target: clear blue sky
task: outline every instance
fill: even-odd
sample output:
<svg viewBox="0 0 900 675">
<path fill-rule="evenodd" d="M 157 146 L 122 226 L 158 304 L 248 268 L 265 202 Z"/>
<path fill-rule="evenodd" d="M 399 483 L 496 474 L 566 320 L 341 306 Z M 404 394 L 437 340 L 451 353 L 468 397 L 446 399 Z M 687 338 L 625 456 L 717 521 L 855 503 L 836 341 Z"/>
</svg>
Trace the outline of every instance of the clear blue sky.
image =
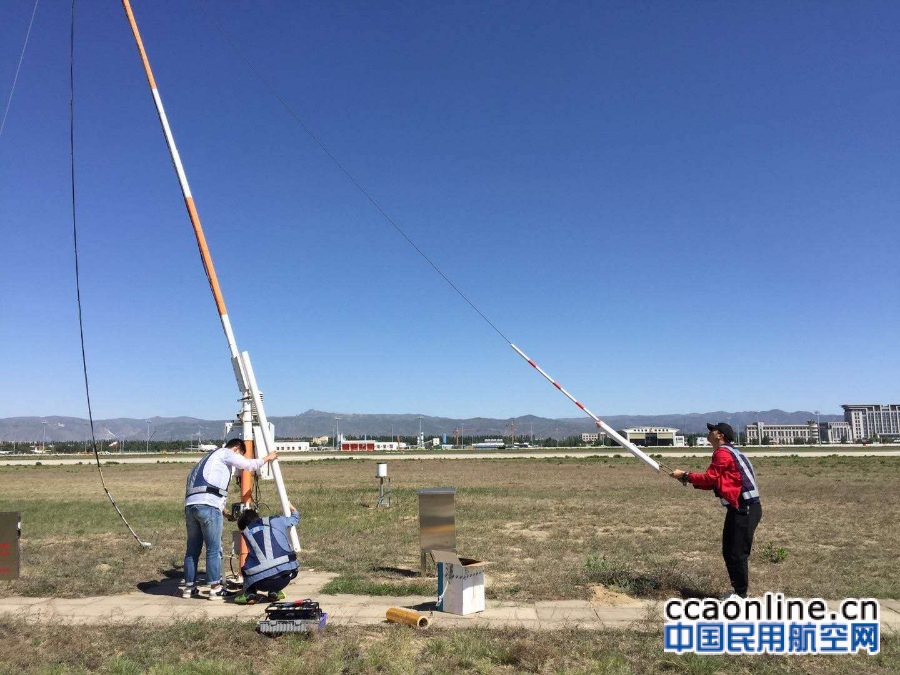
<svg viewBox="0 0 900 675">
<path fill-rule="evenodd" d="M 573 418 L 579 411 L 527 365 L 404 241 L 276 101 L 209 20 L 213 16 L 306 124 L 383 208 L 505 334 L 600 416 L 781 408 L 839 413 L 841 402 L 898 402 L 900 312 L 900 134 L 900 6 L 895 2 L 814 3 L 604 2 L 218 2 L 136 1 L 134 8 L 211 248 L 240 349 L 250 351 L 270 416 L 307 410 L 503 417 L 524 414 Z M 226 345 L 130 31 L 119 3 L 81 2 L 76 27 L 76 167 L 79 240 L 89 373 L 95 416 L 233 416 L 237 394 Z M 68 138 L 69 11 L 58 3 L 41 3 L 0 145 L 0 203 L 3 370 L 0 415 L 85 415 L 74 285 Z M 33 2 L 6 0 L 0 9 L 0 95 L 6 104 Z"/>
</svg>

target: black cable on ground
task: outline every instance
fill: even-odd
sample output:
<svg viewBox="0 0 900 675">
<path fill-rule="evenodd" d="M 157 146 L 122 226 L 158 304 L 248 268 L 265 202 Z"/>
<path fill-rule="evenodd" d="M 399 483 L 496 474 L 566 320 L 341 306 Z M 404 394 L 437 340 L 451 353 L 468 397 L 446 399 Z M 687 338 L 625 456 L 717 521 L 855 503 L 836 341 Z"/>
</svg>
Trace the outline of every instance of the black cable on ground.
<svg viewBox="0 0 900 675">
<path fill-rule="evenodd" d="M 75 94 L 74 79 L 75 0 L 71 2 L 70 48 L 70 163 L 72 215 L 76 295 L 78 312 L 79 330 L 81 351 L 87 408 L 91 434 L 91 441 L 97 467 L 103 489 L 108 499 L 135 540 L 140 544 L 141 548 L 148 549 L 153 545 L 149 542 L 142 541 L 123 515 L 106 485 L 102 470 L 95 434 L 90 395 L 89 381 L 87 368 L 80 283 L 77 222 L 75 170 L 74 103 Z"/>
</svg>

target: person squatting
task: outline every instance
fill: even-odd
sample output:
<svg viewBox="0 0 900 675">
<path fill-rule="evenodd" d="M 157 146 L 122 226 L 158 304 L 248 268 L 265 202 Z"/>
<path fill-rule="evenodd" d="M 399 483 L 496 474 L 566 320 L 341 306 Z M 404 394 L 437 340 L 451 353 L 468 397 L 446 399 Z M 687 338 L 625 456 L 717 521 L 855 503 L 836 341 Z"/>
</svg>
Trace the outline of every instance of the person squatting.
<svg viewBox="0 0 900 675">
<path fill-rule="evenodd" d="M 233 519 L 224 513 L 232 470 L 258 471 L 265 463 L 278 459 L 277 451 L 259 459 L 249 459 L 242 456 L 243 442 L 236 438 L 228 441 L 225 446 L 212 451 L 198 462 L 187 477 L 184 507 L 187 537 L 184 565 L 184 586 L 181 594 L 186 598 L 200 597 L 200 591 L 197 585 L 197 569 L 202 548 L 206 546 L 206 578 L 210 587 L 208 600 L 222 600 L 229 595 L 222 583 L 222 538 L 223 518 Z"/>
</svg>

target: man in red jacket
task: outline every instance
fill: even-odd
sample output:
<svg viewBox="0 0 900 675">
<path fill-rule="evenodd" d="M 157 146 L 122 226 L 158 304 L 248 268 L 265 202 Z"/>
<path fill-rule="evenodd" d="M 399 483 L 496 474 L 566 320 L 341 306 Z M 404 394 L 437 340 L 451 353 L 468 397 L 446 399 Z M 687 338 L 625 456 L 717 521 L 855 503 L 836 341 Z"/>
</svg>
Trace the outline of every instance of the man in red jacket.
<svg viewBox="0 0 900 675">
<path fill-rule="evenodd" d="M 722 534 L 722 553 L 733 589 L 726 597 L 746 597 L 749 583 L 748 561 L 752 546 L 755 530 L 762 517 L 762 511 L 755 472 L 749 460 L 733 445 L 734 431 L 729 424 L 722 422 L 716 424 L 706 423 L 709 430 L 707 438 L 714 449 L 711 464 L 705 473 L 691 473 L 675 469 L 670 475 L 685 484 L 690 484 L 696 489 L 713 490 L 727 510 Z"/>
</svg>

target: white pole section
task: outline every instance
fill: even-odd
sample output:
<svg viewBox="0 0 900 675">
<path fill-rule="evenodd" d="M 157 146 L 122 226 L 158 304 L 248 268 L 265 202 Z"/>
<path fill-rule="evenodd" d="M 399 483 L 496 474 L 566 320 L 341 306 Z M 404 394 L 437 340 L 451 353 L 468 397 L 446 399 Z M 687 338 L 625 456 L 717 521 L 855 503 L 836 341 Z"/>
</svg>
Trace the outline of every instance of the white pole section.
<svg viewBox="0 0 900 675">
<path fill-rule="evenodd" d="M 257 387 L 254 373 L 250 362 L 249 353 L 245 351 L 241 355 L 244 366 L 244 370 L 248 380 L 249 388 L 258 417 L 264 442 L 266 446 L 265 450 L 266 454 L 275 450 L 275 442 L 263 408 L 262 398 Z M 270 463 L 284 516 L 289 516 L 291 512 L 279 464 L 277 460 Z M 301 548 L 298 536 L 295 527 L 290 527 L 291 542 L 295 552 L 300 552 Z M 262 451 L 257 448 L 257 456 L 263 455 Z"/>
<path fill-rule="evenodd" d="M 578 407 L 594 420 L 606 433 L 629 452 L 655 470 L 660 471 L 660 464 L 654 460 L 617 432 L 595 415 L 577 400 L 515 345 L 510 343 L 511 347 L 524 359 L 549 381 Z"/>
</svg>

